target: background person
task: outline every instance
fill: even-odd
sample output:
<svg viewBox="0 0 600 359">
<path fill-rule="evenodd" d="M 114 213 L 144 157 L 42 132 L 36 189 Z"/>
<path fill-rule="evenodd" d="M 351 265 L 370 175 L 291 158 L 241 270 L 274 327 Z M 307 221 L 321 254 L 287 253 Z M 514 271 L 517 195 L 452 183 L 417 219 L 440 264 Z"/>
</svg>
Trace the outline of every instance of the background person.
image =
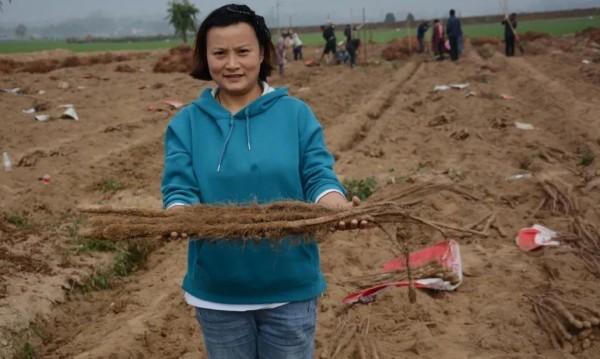
<svg viewBox="0 0 600 359">
<path fill-rule="evenodd" d="M 417 31 L 418 49 L 418 53 L 423 53 L 425 49 L 425 42 L 424 40 L 426 33 L 430 27 L 429 22 L 425 21 L 418 25 Z"/>
<path fill-rule="evenodd" d="M 286 45 L 285 34 L 281 33 L 278 39 L 276 46 L 276 57 L 278 68 L 278 72 L 280 76 L 284 76 L 284 71 L 286 60 Z"/>
<path fill-rule="evenodd" d="M 505 51 L 507 57 L 512 57 L 515 53 L 515 42 L 518 41 L 518 36 L 515 31 L 517 27 L 517 13 L 513 13 L 508 17 L 507 17 L 502 21 L 502 25 L 504 25 Z"/>
<path fill-rule="evenodd" d="M 290 29 L 288 29 L 288 31 L 284 33 L 283 34 L 284 39 L 285 43 L 285 56 L 286 60 L 290 60 L 292 56 L 287 57 L 290 55 L 290 54 L 288 50 L 293 48 L 292 30 Z"/>
<path fill-rule="evenodd" d="M 438 60 L 443 60 L 444 58 L 445 47 L 444 43 L 445 43 L 444 31 L 443 26 L 439 19 L 435 19 L 434 22 L 432 36 L 432 49 L 434 53 Z"/>
<path fill-rule="evenodd" d="M 302 60 L 303 58 L 303 44 L 297 32 L 295 30 L 292 35 L 293 56 L 294 60 Z"/>
<path fill-rule="evenodd" d="M 347 53 L 348 51 L 349 58 L 349 62 L 351 69 L 356 63 L 356 50 L 355 45 L 353 39 L 353 30 L 352 26 L 349 24 L 345 26 L 344 33 L 344 34 L 346 38 L 345 43 Z"/>
<path fill-rule="evenodd" d="M 462 28 L 460 20 L 456 17 L 455 10 L 451 9 L 449 13 L 450 15 L 446 27 L 446 31 L 450 45 L 450 54 L 452 61 L 457 61 L 459 57 L 459 43 L 460 39 L 463 35 Z"/>
<path fill-rule="evenodd" d="M 333 56 L 335 56 L 336 51 L 337 43 L 334 26 L 331 23 L 327 26 L 321 26 L 322 31 L 322 35 L 325 40 L 325 45 L 320 60 L 321 62 L 326 55 L 328 58 L 328 63 L 330 63 Z"/>
</svg>

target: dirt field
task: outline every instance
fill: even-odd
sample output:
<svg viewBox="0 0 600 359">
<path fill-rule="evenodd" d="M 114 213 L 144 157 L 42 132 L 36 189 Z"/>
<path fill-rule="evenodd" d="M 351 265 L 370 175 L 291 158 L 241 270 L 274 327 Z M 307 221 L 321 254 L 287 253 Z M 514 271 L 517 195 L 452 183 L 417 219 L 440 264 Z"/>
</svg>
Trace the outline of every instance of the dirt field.
<svg viewBox="0 0 600 359">
<path fill-rule="evenodd" d="M 577 252 L 577 240 L 526 254 L 517 248 L 513 239 L 519 229 L 537 222 L 565 234 L 572 233 L 571 220 L 576 217 L 598 224 L 600 217 L 600 131 L 600 45 L 575 37 L 529 43 L 527 55 L 508 59 L 489 44 L 484 50 L 468 47 L 459 63 L 429 61 L 426 55 L 389 63 L 375 58 L 354 70 L 338 66 L 307 67 L 292 62 L 284 79 L 274 77 L 272 84 L 289 86 L 291 93 L 309 102 L 323 124 L 328 144 L 338 159 L 336 169 L 343 179 L 377 178 L 378 188 L 374 198 L 382 199 L 431 182 L 461 186 L 470 196 L 442 190 L 405 195 L 408 209 L 419 216 L 464 227 L 493 212 L 497 219 L 484 231 L 488 236 L 451 231 L 417 233 L 410 244 L 415 250 L 445 238 L 460 242 L 465 280 L 455 292 L 417 292 L 417 304 L 409 304 L 406 289 L 392 288 L 380 294 L 373 303 L 345 306 L 340 300 L 357 289 L 344 280 L 376 269 L 394 256 L 394 249 L 379 230 L 334 233 L 321 244 L 322 267 L 330 285 L 320 302 L 316 358 L 569 358 L 574 356 L 554 349 L 536 319 L 529 297 L 553 293 L 600 310 L 599 281 Z M 101 204 L 122 207 L 161 208 L 159 185 L 162 167 L 162 134 L 174 112 L 162 100 L 191 101 L 207 85 L 184 74 L 152 73 L 152 68 L 162 53 L 154 53 L 125 62 L 63 68 L 43 74 L 16 73 L 0 75 L 0 88 L 25 88 L 25 94 L 0 93 L 0 150 L 11 154 L 14 170 L 0 173 L 0 203 L 4 218 L 0 222 L 0 357 L 58 358 L 204 358 L 201 338 L 192 310 L 184 303 L 180 285 L 186 266 L 186 242 L 158 242 L 142 244 L 152 250 L 142 268 L 113 282 L 108 289 L 81 290 L 98 271 L 111 263 L 119 253 L 90 250 L 76 233 L 82 222 L 76 207 Z M 541 183 L 554 183 L 579 204 L 569 210 L 544 192 Z M 52 120 L 40 123 L 21 110 L 45 103 Z M 60 119 L 63 104 L 73 104 L 81 120 Z M 466 89 L 432 92 L 435 84 L 470 83 Z M 600 358 L 599 340 L 576 358 Z M 531 123 L 533 130 L 516 129 L 514 122 Z M 116 66 L 125 64 L 135 72 L 115 72 Z M 516 174 L 529 174 L 519 179 L 509 179 Z M 40 179 L 48 173 L 49 184 Z M 600 338 L 598 328 L 591 337 Z"/>
</svg>

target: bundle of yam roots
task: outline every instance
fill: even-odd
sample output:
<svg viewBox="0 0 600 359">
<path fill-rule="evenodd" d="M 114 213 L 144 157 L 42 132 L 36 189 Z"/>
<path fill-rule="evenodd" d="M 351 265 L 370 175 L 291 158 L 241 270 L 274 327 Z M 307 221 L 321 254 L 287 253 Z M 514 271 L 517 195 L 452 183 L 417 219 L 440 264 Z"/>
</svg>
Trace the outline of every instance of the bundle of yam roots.
<svg viewBox="0 0 600 359">
<path fill-rule="evenodd" d="M 546 179 L 537 182 L 545 194 L 538 206 L 534 211 L 532 217 L 539 211 L 543 209 L 549 210 L 552 215 L 561 215 L 568 219 L 569 223 L 569 232 L 561 234 L 561 240 L 569 243 L 576 249 L 576 253 L 582 260 L 588 271 L 600 279 L 600 229 L 597 224 L 592 221 L 585 219 L 584 214 L 587 208 L 582 208 L 580 202 L 573 192 L 573 188 L 563 183 Z"/>
<path fill-rule="evenodd" d="M 437 277 L 455 283 L 460 279 L 454 274 L 446 270 L 438 263 L 432 263 L 412 269 L 409 260 L 408 235 L 401 231 L 399 224 L 427 226 L 443 233 L 448 230 L 477 233 L 471 229 L 458 227 L 417 217 L 409 213 L 399 203 L 386 201 L 370 203 L 347 210 L 335 210 L 318 205 L 301 202 L 287 201 L 264 205 L 226 206 L 202 205 L 191 206 L 177 211 L 101 208 L 81 210 L 90 217 L 89 225 L 85 235 L 93 238 L 120 240 L 118 239 L 168 237 L 174 232 L 187 234 L 192 239 L 216 241 L 221 240 L 255 240 L 270 239 L 276 241 L 291 235 L 307 239 L 319 239 L 337 225 L 340 221 L 349 222 L 355 219 L 365 219 L 382 230 L 397 248 L 403 252 L 407 265 L 405 270 L 374 274 L 354 279 L 353 284 L 363 287 L 386 281 L 409 281 L 409 302 L 416 303 L 416 296 L 413 279 Z M 396 224 L 395 238 L 385 229 L 384 224 Z"/>
<path fill-rule="evenodd" d="M 460 231 L 464 229 L 445 224 L 428 220 L 411 215 L 398 204 L 391 202 L 376 202 L 346 210 L 335 210 L 318 205 L 299 202 L 288 201 L 262 205 L 255 204 L 242 206 L 229 205 L 225 206 L 203 205 L 191 206 L 179 211 L 101 208 L 81 210 L 89 216 L 89 225 L 84 235 L 95 238 L 118 240 L 122 239 L 167 237 L 173 232 L 186 233 L 193 239 L 228 240 L 233 239 L 256 240 L 266 238 L 276 240 L 291 235 L 314 237 L 327 232 L 333 228 L 341 221 L 349 222 L 354 219 L 365 219 L 377 226 L 388 223 L 401 223 L 408 222 L 428 226 L 441 231 L 447 229 Z"/>
<path fill-rule="evenodd" d="M 347 280 L 346 283 L 362 289 L 390 282 L 399 282 L 409 280 L 409 272 L 405 269 L 401 269 L 382 273 L 380 272 L 353 277 Z M 420 266 L 412 266 L 410 274 L 414 280 L 426 278 L 439 278 L 452 284 L 458 284 L 460 280 L 459 275 L 444 267 L 438 261 L 432 261 Z"/>
<path fill-rule="evenodd" d="M 579 353 L 591 347 L 594 340 L 600 339 L 600 310 L 593 308 L 571 301 L 564 300 L 555 295 L 546 295 L 533 300 L 533 308 L 540 325 L 547 334 L 554 348 L 558 350 L 563 350 L 575 354 Z"/>
</svg>

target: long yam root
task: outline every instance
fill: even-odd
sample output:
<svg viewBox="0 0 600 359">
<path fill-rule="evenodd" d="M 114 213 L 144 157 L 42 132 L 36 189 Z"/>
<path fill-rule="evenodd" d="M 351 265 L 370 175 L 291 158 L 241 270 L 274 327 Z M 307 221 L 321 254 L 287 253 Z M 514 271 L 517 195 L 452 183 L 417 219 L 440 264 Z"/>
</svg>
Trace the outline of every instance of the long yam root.
<svg viewBox="0 0 600 359">
<path fill-rule="evenodd" d="M 562 348 L 558 341 L 556 334 L 548 320 L 545 316 L 540 307 L 538 303 L 534 303 L 533 308 L 537 318 L 539 324 L 548 336 L 554 349 L 559 350 Z"/>
<path fill-rule="evenodd" d="M 481 232 L 432 221 L 414 216 L 393 202 L 378 202 L 347 210 L 333 210 L 317 205 L 298 202 L 278 202 L 267 205 L 229 206 L 218 206 L 200 205 L 188 207 L 180 211 L 167 212 L 160 210 L 113 209 L 108 208 L 94 209 L 85 209 L 81 211 L 90 215 L 90 226 L 84 235 L 101 239 L 115 239 L 167 237 L 173 232 L 187 233 L 195 238 L 209 238 L 213 240 L 234 238 L 253 239 L 260 239 L 264 238 L 277 239 L 292 235 L 309 236 L 327 232 L 342 220 L 348 222 L 353 219 L 363 218 L 373 223 L 413 223 L 430 227 L 443 233 L 447 230 L 485 235 Z"/>
<path fill-rule="evenodd" d="M 563 304 L 556 300 L 550 298 L 546 298 L 544 301 L 552 306 L 556 310 L 558 314 L 565 318 L 568 322 L 576 328 L 581 330 L 584 326 L 582 322 L 576 319 L 572 313 L 565 308 Z"/>
</svg>

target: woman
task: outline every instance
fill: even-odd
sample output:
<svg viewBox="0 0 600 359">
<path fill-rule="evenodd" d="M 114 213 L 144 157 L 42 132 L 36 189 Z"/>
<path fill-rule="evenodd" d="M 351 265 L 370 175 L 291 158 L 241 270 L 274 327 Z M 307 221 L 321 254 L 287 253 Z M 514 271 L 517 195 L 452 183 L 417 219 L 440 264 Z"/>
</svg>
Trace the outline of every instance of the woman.
<svg viewBox="0 0 600 359">
<path fill-rule="evenodd" d="M 179 112 L 166 128 L 164 170 L 161 189 L 165 208 L 175 211 L 192 204 L 265 203 L 280 200 L 296 200 L 312 202 L 333 208 L 348 208 L 360 201 L 347 202 L 343 195 L 344 190 L 333 170 L 333 158 L 327 150 L 320 125 L 309 107 L 303 102 L 290 96 L 284 88 L 273 89 L 265 82 L 272 69 L 273 46 L 263 18 L 244 5 L 226 5 L 212 12 L 202 23 L 196 37 L 193 77 L 203 80 L 214 80 L 217 88 L 204 90 L 199 98 Z M 209 358 L 313 358 L 317 298 L 325 289 L 325 282 L 320 269 L 317 242 L 285 239 L 275 247 L 266 240 L 245 244 L 240 240 L 214 242 L 202 240 L 189 241 L 188 266 L 183 283 L 186 301 L 196 309 Z M 353 228 L 367 225 L 365 221 L 352 220 L 348 227 Z M 339 223 L 339 229 L 346 228 L 346 223 Z"/>
<path fill-rule="evenodd" d="M 282 77 L 284 76 L 284 69 L 286 61 L 286 35 L 282 33 L 279 37 L 277 42 L 276 49 L 276 56 L 278 68 L 279 75 Z"/>
<path fill-rule="evenodd" d="M 438 60 L 443 60 L 444 58 L 445 46 L 444 31 L 442 23 L 437 19 L 435 19 L 434 22 L 432 36 L 432 49 L 434 53 Z"/>
</svg>

